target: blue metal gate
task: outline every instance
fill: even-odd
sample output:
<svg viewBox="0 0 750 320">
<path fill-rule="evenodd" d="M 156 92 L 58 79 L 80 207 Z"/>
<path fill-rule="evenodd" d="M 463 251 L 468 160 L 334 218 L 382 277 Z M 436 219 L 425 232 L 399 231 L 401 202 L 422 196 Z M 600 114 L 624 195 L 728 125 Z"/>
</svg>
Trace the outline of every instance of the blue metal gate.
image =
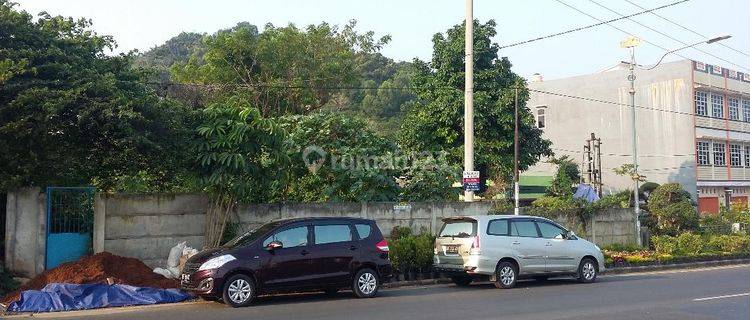
<svg viewBox="0 0 750 320">
<path fill-rule="evenodd" d="M 51 269 L 63 263 L 76 260 L 92 252 L 92 238 L 94 211 L 94 195 L 95 189 L 91 187 L 48 187 L 46 190 L 47 224 L 46 246 L 45 269 Z"/>
</svg>

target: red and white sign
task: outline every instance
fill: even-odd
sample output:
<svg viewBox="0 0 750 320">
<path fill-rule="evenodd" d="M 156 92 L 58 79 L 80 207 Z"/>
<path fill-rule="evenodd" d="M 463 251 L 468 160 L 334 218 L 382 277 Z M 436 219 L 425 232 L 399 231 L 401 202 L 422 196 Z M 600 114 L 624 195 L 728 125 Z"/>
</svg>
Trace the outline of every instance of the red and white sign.
<svg viewBox="0 0 750 320">
<path fill-rule="evenodd" d="M 713 65 L 712 68 L 712 72 L 713 74 L 722 75 L 723 73 L 723 69 L 719 66 Z"/>
<path fill-rule="evenodd" d="M 706 64 L 702 62 L 695 62 L 695 68 L 696 70 L 706 72 Z"/>
</svg>

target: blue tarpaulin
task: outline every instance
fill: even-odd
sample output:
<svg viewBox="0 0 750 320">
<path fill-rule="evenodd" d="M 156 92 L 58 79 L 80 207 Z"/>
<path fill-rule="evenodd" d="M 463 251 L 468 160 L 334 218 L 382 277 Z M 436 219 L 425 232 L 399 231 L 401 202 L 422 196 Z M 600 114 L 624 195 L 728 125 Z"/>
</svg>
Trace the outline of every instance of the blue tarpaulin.
<svg viewBox="0 0 750 320">
<path fill-rule="evenodd" d="M 587 202 L 592 203 L 599 200 L 599 197 L 597 193 L 592 186 L 591 186 L 587 184 L 579 184 L 577 189 L 574 195 L 573 194 L 573 198 L 578 198 L 586 200 Z"/>
<path fill-rule="evenodd" d="M 7 311 L 16 312 L 39 312 L 64 311 L 113 307 L 181 302 L 189 298 L 188 294 L 177 289 L 163 289 L 136 287 L 127 285 L 87 284 L 70 284 L 50 283 L 40 290 L 31 290 L 23 291 L 19 300 L 10 304 Z"/>
</svg>

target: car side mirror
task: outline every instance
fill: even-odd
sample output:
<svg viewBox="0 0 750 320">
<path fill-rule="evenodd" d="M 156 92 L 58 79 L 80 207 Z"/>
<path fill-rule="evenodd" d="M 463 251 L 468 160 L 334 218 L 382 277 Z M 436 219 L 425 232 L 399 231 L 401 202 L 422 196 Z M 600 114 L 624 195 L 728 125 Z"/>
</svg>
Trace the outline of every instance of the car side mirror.
<svg viewBox="0 0 750 320">
<path fill-rule="evenodd" d="M 266 250 L 270 251 L 274 251 L 274 250 L 283 248 L 283 243 L 279 241 L 272 241 L 266 246 Z"/>
</svg>

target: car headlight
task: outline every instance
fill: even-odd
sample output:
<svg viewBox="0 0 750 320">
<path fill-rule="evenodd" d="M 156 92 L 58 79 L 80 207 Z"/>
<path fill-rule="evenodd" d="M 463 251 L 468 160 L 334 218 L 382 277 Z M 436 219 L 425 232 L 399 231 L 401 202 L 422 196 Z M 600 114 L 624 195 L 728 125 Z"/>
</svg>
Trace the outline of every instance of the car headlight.
<svg viewBox="0 0 750 320">
<path fill-rule="evenodd" d="M 231 261 L 236 260 L 236 258 L 230 254 L 226 254 L 224 255 L 212 258 L 205 262 L 199 267 L 198 271 L 205 270 L 216 269 Z"/>
</svg>

